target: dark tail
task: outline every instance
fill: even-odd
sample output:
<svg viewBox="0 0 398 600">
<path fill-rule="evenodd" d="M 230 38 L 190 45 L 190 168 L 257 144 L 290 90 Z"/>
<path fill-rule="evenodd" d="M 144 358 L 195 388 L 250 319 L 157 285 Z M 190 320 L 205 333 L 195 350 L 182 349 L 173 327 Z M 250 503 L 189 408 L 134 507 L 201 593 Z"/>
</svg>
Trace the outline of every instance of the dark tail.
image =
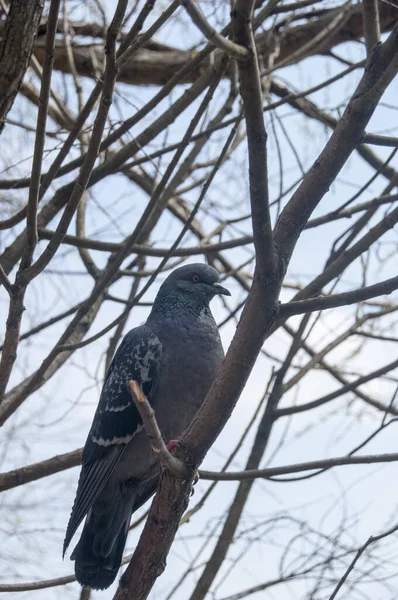
<svg viewBox="0 0 398 600">
<path fill-rule="evenodd" d="M 112 584 L 116 577 L 121 564 L 124 549 L 128 532 L 130 517 L 124 523 L 121 529 L 114 540 L 114 544 L 106 556 L 95 553 L 95 535 L 91 530 L 90 523 L 86 523 L 80 540 L 73 553 L 71 558 L 75 560 L 75 573 L 77 581 L 83 586 L 94 589 L 106 589 Z"/>
<path fill-rule="evenodd" d="M 127 537 L 134 499 L 134 495 L 128 499 L 124 494 L 107 494 L 107 486 L 88 513 L 81 537 L 71 557 L 75 562 L 75 573 L 78 582 L 83 586 L 95 589 L 104 589 L 109 587 L 115 579 L 119 570 Z"/>
</svg>

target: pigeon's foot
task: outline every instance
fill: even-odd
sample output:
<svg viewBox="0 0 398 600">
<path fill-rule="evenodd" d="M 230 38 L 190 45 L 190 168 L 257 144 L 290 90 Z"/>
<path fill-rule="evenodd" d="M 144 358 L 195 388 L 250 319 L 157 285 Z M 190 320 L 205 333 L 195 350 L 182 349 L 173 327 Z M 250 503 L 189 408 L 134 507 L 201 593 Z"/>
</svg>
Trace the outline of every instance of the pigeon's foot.
<svg viewBox="0 0 398 600">
<path fill-rule="evenodd" d="M 195 491 L 194 487 L 198 482 L 200 478 L 200 476 L 199 471 L 196 471 L 196 472 L 193 479 L 190 493 L 190 497 L 192 497 L 194 495 Z"/>
<path fill-rule="evenodd" d="M 166 446 L 170 453 L 174 448 L 175 448 L 179 446 L 180 444 L 178 440 L 170 440 L 168 444 Z"/>
<path fill-rule="evenodd" d="M 180 445 L 179 441 L 174 439 L 170 441 L 168 442 L 170 443 L 166 444 L 166 447 L 170 453 L 172 450 Z M 159 457 L 158 456 L 159 463 L 163 466 Z M 155 453 L 155 450 L 152 449 L 152 452 Z"/>
<path fill-rule="evenodd" d="M 192 483 L 191 491 L 190 492 L 190 496 L 194 496 L 194 487 L 200 479 L 200 475 L 198 471 L 196 471 Z M 180 442 L 177 440 L 170 440 L 168 444 L 166 446 L 170 453 L 174 448 L 175 448 L 180 446 Z"/>
</svg>

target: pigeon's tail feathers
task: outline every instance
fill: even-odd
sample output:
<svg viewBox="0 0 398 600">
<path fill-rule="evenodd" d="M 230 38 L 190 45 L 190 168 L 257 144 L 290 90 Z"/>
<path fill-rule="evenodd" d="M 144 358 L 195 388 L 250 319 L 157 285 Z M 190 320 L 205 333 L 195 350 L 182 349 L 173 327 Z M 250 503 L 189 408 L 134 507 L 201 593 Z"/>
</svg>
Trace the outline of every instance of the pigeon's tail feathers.
<svg viewBox="0 0 398 600">
<path fill-rule="evenodd" d="M 75 560 L 75 573 L 77 581 L 83 586 L 93 589 L 98 589 L 100 590 L 108 588 L 114 581 L 121 565 L 123 553 L 129 528 L 130 516 L 125 521 L 116 536 L 109 554 L 101 556 L 94 554 L 95 538 L 96 536 L 91 528 L 89 523 L 85 526 L 83 534 L 79 542 L 72 555 Z"/>
<path fill-rule="evenodd" d="M 83 464 L 79 480 L 75 501 L 73 506 L 68 524 L 63 546 L 63 557 L 69 545 L 80 524 L 99 495 L 106 484 L 114 469 L 119 461 L 124 450 L 124 445 L 120 445 L 115 447 L 105 456 L 99 460 L 88 464 Z"/>
<path fill-rule="evenodd" d="M 112 477 L 90 510 L 87 517 L 80 540 L 70 558 L 75 561 L 75 572 L 77 580 L 81 585 L 94 589 L 104 589 L 109 587 L 115 579 L 121 564 L 124 549 L 127 537 L 131 515 L 135 497 L 134 487 L 119 485 Z"/>
</svg>

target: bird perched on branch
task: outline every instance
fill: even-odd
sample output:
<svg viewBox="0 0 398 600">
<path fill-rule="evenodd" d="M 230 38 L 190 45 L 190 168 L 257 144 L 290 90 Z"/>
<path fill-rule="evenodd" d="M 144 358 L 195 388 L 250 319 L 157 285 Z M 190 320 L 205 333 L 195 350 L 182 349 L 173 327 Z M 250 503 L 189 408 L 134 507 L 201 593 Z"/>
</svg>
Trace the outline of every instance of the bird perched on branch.
<svg viewBox="0 0 398 600">
<path fill-rule="evenodd" d="M 87 516 L 81 537 L 71 557 L 75 562 L 76 579 L 84 586 L 95 589 L 106 589 L 114 580 L 120 566 L 132 513 L 144 504 L 156 490 L 160 475 L 160 466 L 144 430 L 140 416 L 129 393 L 129 380 L 136 380 L 154 409 L 158 424 L 166 441 L 178 437 L 189 423 L 202 403 L 217 373 L 224 355 L 218 329 L 209 307 L 210 299 L 219 294 L 230 295 L 229 291 L 218 283 L 219 273 L 206 264 L 191 264 L 174 270 L 160 287 L 151 312 L 145 324 L 133 329 L 124 337 L 109 368 L 92 425 L 83 452 L 82 467 L 76 495 L 64 541 L 64 554 L 81 521 Z"/>
</svg>

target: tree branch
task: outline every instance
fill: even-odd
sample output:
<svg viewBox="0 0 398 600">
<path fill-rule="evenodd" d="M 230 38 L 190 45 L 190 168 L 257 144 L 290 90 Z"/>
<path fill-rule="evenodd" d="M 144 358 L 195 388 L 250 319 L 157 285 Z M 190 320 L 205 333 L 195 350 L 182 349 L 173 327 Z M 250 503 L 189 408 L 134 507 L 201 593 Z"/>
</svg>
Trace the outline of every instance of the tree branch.
<svg viewBox="0 0 398 600">
<path fill-rule="evenodd" d="M 10 296 L 11 297 L 13 293 L 13 287 L 4 270 L 1 264 L 0 265 L 0 284 L 4 286 Z"/>
<path fill-rule="evenodd" d="M 368 58 L 370 58 L 374 47 L 380 42 L 380 23 L 378 7 L 378 0 L 362 0 L 364 28 L 364 34 Z"/>
<path fill-rule="evenodd" d="M 217 32 L 208 22 L 193 0 L 180 0 L 182 4 L 191 18 L 192 22 L 194 23 L 207 39 L 208 41 L 231 57 L 242 61 L 250 59 L 250 52 L 247 47 L 235 43 L 229 40 Z"/>
<path fill-rule="evenodd" d="M 381 46 L 377 55 L 370 64 L 352 97 L 343 115 L 329 141 L 313 166 L 282 212 L 275 227 L 275 241 L 283 254 L 284 262 L 288 263 L 296 243 L 311 214 L 325 194 L 351 153 L 360 142 L 366 126 L 377 105 L 382 94 L 395 75 L 398 67 L 397 55 L 398 33 L 398 25 L 396 25 L 386 42 Z"/>
<path fill-rule="evenodd" d="M 26 70 L 28 66 L 44 4 L 43 0 L 34 0 L 28 3 L 24 0 L 12 0 L 5 25 L 4 37 L 0 46 L 0 135 L 3 129 L 6 117 L 20 88 Z"/>
<path fill-rule="evenodd" d="M 307 300 L 289 302 L 281 305 L 279 314 L 283 319 L 291 316 L 310 312 L 355 304 L 382 295 L 387 295 L 398 289 L 398 277 L 393 277 L 382 282 L 347 292 L 337 294 L 333 294 L 329 296 L 321 296 Z"/>
<path fill-rule="evenodd" d="M 0 474 L 0 492 L 20 486 L 25 484 L 79 465 L 81 464 L 82 452 L 82 447 L 71 452 L 55 456 L 49 459 L 8 472 Z"/>
<path fill-rule="evenodd" d="M 269 209 L 268 175 L 267 168 L 267 134 L 265 129 L 263 111 L 263 101 L 257 55 L 252 30 L 251 22 L 253 15 L 254 3 L 237 1 L 232 16 L 233 20 L 234 36 L 238 43 L 250 50 L 251 57 L 243 62 L 238 62 L 238 67 L 244 111 L 248 144 L 250 183 L 250 193 L 253 229 L 254 245 L 256 252 L 256 273 L 261 279 L 265 276 L 274 278 L 277 268 L 277 260 L 273 244 L 273 239 Z"/>
<path fill-rule="evenodd" d="M 356 388 L 385 374 L 397 368 L 398 368 L 398 360 L 396 360 L 366 375 L 360 377 L 353 381 L 346 383 L 335 391 L 310 402 L 304 404 L 278 409 L 275 413 L 275 417 L 287 416 L 319 407 L 343 395 L 348 392 L 355 390 Z M 389 412 L 396 415 L 398 412 L 395 407 L 390 407 Z"/>
<path fill-rule="evenodd" d="M 278 467 L 274 467 L 233 472 L 217 472 L 200 470 L 201 479 L 215 481 L 238 481 L 261 478 L 268 479 L 278 476 L 312 470 L 327 469 L 338 466 L 362 464 L 370 464 L 394 462 L 398 461 L 398 453 L 388 453 L 378 455 L 346 456 L 300 463 Z"/>
<path fill-rule="evenodd" d="M 178 248 L 173 251 L 173 256 L 190 256 L 204 254 L 210 254 L 216 251 L 229 249 L 246 245 L 252 243 L 254 237 L 247 235 L 242 237 L 211 244 L 209 243 L 195 246 Z M 63 244 L 84 248 L 113 252 L 121 249 L 123 243 L 108 242 L 92 239 L 82 238 L 67 234 L 63 240 Z M 131 253 L 143 256 L 164 257 L 170 252 L 170 248 L 156 248 L 139 244 L 134 244 L 131 249 Z M 50 239 L 54 235 L 53 231 L 42 229 L 39 232 L 39 239 Z"/>
<path fill-rule="evenodd" d="M 60 0 L 52 0 L 50 5 L 45 47 L 46 57 L 44 62 L 41 83 L 34 149 L 32 168 L 27 207 L 26 244 L 20 267 L 21 271 L 30 266 L 33 258 L 33 254 L 38 240 L 37 227 L 37 210 L 39 199 L 39 194 L 44 146 L 46 137 L 46 127 L 48 107 L 50 95 L 51 80 L 54 56 L 54 48 L 58 17 L 60 5 Z"/>
<path fill-rule="evenodd" d="M 157 455 L 162 466 L 172 473 L 175 477 L 184 478 L 189 477 L 189 473 L 183 462 L 174 457 L 169 451 L 164 441 L 156 420 L 155 413 L 148 401 L 140 386 L 137 382 L 133 380 L 129 382 L 129 390 L 136 407 L 141 417 L 147 435 L 151 443 L 152 450 Z"/>
</svg>

